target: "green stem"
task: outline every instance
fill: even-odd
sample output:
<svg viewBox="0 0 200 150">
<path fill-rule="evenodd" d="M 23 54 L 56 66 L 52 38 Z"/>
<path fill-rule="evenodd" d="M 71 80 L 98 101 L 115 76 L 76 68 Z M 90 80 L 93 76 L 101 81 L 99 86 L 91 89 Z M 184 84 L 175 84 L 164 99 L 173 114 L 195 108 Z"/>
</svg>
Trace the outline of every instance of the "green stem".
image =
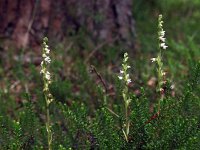
<svg viewBox="0 0 200 150">
<path fill-rule="evenodd" d="M 47 138 L 48 142 L 47 140 L 48 144 L 48 150 L 52 150 L 52 139 L 51 124 L 50 114 L 49 105 L 50 103 L 49 102 L 48 95 L 47 97 L 48 93 L 46 90 L 44 92 L 46 104 L 46 124 Z M 48 89 L 46 87 L 48 83 L 47 82 L 45 78 L 46 77 L 43 77 L 44 85 L 44 89 Z"/>
<path fill-rule="evenodd" d="M 49 108 L 47 108 L 47 126 L 48 140 L 48 149 L 51 150 L 52 150 L 51 146 L 52 142 L 52 136 L 50 123 L 50 119 Z"/>
<path fill-rule="evenodd" d="M 160 104 L 162 100 L 163 102 L 163 96 L 162 91 L 161 91 L 163 87 L 162 88 L 163 84 L 163 74 L 162 76 L 163 71 L 163 67 L 162 56 L 162 52 L 160 47 L 159 49 L 159 53 L 157 58 L 158 70 L 157 69 L 158 75 L 158 91 L 160 95 L 160 97 L 158 103 L 158 112 L 160 112 Z"/>
<path fill-rule="evenodd" d="M 52 142 L 52 136 L 51 127 L 50 123 L 51 125 L 50 113 L 49 108 L 49 104 L 48 100 L 47 93 L 45 93 L 46 107 L 46 126 L 47 136 L 48 140 L 47 138 L 48 142 L 48 150 L 52 150 L 52 146 L 51 148 Z"/>
<path fill-rule="evenodd" d="M 125 107 L 125 136 L 127 143 L 128 141 L 129 128 L 129 124 L 128 111 L 128 105 L 129 107 L 127 95 L 128 93 L 128 89 L 126 86 L 123 92 L 123 96 Z"/>
</svg>

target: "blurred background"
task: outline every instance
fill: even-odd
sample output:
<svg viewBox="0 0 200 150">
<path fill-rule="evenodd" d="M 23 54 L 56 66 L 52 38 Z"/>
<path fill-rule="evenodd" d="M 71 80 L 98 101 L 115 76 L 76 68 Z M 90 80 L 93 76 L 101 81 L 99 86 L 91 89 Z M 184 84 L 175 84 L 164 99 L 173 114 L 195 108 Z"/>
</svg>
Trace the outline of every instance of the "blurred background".
<svg viewBox="0 0 200 150">
<path fill-rule="evenodd" d="M 124 52 L 128 52 L 130 56 L 130 63 L 132 67 L 131 76 L 133 83 L 130 87 L 133 92 L 139 95 L 140 93 L 139 87 L 144 86 L 149 92 L 149 98 L 154 99 L 152 95 L 155 91 L 156 79 L 156 74 L 155 65 L 151 63 L 150 59 L 156 56 L 158 50 L 157 47 L 157 19 L 159 14 L 163 14 L 168 48 L 164 53 L 165 69 L 168 77 L 175 87 L 175 93 L 180 93 L 181 89 L 181 85 L 189 70 L 189 62 L 192 60 L 199 60 L 200 54 L 200 38 L 199 34 L 200 30 L 199 24 L 200 16 L 200 0 L 194 0 L 117 0 L 60 0 L 56 1 L 52 0 L 0 0 L 0 84 L 1 92 L 10 93 L 11 98 L 20 103 L 26 101 L 23 97 L 25 93 L 31 93 L 31 100 L 36 100 L 42 88 L 41 78 L 39 73 L 41 58 L 41 45 L 43 37 L 47 36 L 49 39 L 49 44 L 52 51 L 52 58 L 51 71 L 56 82 L 53 89 L 57 93 L 56 97 L 63 101 L 70 101 L 70 99 L 93 99 L 97 96 L 94 89 L 98 90 L 97 86 L 102 86 L 97 76 L 90 72 L 90 65 L 95 66 L 105 82 L 111 96 L 115 96 L 116 90 L 114 84 L 117 75 L 120 69 L 122 57 Z M 91 106 L 98 106 L 97 103 Z"/>
</svg>

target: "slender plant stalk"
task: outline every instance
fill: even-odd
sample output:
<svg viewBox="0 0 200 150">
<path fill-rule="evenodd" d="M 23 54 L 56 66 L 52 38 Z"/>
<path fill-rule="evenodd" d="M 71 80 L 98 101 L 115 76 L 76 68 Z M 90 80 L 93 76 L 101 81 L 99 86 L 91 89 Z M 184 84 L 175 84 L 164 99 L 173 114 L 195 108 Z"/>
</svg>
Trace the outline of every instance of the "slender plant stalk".
<svg viewBox="0 0 200 150">
<path fill-rule="evenodd" d="M 52 134 L 51 125 L 50 112 L 49 107 L 52 101 L 53 101 L 53 97 L 51 93 L 50 94 L 49 86 L 51 83 L 51 76 L 48 70 L 48 67 L 51 61 L 50 56 L 49 58 L 49 53 L 50 51 L 47 44 L 48 40 L 47 38 L 44 38 L 43 42 L 43 46 L 42 53 L 43 61 L 41 63 L 41 68 L 42 68 L 40 73 L 43 75 L 43 80 L 44 86 L 43 90 L 45 98 L 46 106 L 46 129 L 47 133 L 48 147 L 49 150 L 52 150 Z"/>
<path fill-rule="evenodd" d="M 128 95 L 128 85 L 131 81 L 130 76 L 129 78 L 128 69 L 131 67 L 127 64 L 128 58 L 128 54 L 126 53 L 125 52 L 122 66 L 122 70 L 120 70 L 120 76 L 118 76 L 119 79 L 123 81 L 124 89 L 123 87 L 122 94 L 124 102 L 125 116 L 124 130 L 123 128 L 122 130 L 124 135 L 127 142 L 128 142 L 129 128 L 130 124 L 129 115 L 129 105 L 131 100 Z"/>
<path fill-rule="evenodd" d="M 163 89 L 164 91 L 163 86 L 163 76 L 162 72 L 163 74 L 163 69 L 162 56 L 161 49 L 160 51 L 157 58 L 158 70 L 157 68 L 158 78 L 158 86 L 157 90 L 160 94 L 160 97 L 158 103 L 158 112 L 160 112 L 160 104 L 163 100 L 164 96 L 163 91 L 164 93 Z"/>
<path fill-rule="evenodd" d="M 164 90 L 163 85 L 167 82 L 164 79 L 166 73 L 163 71 L 163 67 L 162 52 L 164 50 L 168 47 L 165 43 L 166 38 L 164 37 L 165 35 L 165 31 L 163 30 L 163 26 L 162 15 L 159 15 L 158 22 L 158 37 L 159 45 L 158 43 L 159 52 L 157 58 L 152 58 L 151 61 L 154 62 L 154 61 L 156 62 L 158 67 L 157 69 L 158 79 L 158 83 L 157 90 L 160 94 L 160 97 L 158 101 L 158 115 L 160 112 L 160 107 L 162 100 L 163 102 L 164 94 Z"/>
<path fill-rule="evenodd" d="M 48 138 L 48 149 L 51 150 L 52 150 L 52 145 L 51 147 L 52 143 L 52 136 L 51 125 L 50 114 L 49 109 L 49 105 L 45 106 L 47 107 L 46 110 L 46 128 L 47 132 L 48 136 L 47 134 Z"/>
</svg>

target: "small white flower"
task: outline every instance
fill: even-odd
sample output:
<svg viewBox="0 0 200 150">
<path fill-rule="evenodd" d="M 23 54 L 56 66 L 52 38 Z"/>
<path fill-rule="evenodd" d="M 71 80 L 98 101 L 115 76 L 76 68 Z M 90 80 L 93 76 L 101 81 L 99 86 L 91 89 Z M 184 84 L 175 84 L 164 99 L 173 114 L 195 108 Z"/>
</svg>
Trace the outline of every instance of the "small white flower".
<svg viewBox="0 0 200 150">
<path fill-rule="evenodd" d="M 123 74 L 125 72 L 122 70 L 120 70 L 120 73 Z"/>
<path fill-rule="evenodd" d="M 50 63 L 51 61 L 51 60 L 48 56 L 44 59 L 46 61 L 44 62 Z"/>
<path fill-rule="evenodd" d="M 128 79 L 127 82 L 128 84 L 131 83 L 131 79 Z"/>
<path fill-rule="evenodd" d="M 151 58 L 151 61 L 154 62 L 158 59 L 156 58 Z"/>
<path fill-rule="evenodd" d="M 122 76 L 118 76 L 118 77 L 121 81 L 123 78 Z"/>
<path fill-rule="evenodd" d="M 159 92 L 164 92 L 164 89 L 162 88 L 158 89 L 161 91 Z"/>
<path fill-rule="evenodd" d="M 161 48 L 165 49 L 169 46 L 165 45 L 165 43 L 161 43 L 160 46 Z"/>
<path fill-rule="evenodd" d="M 49 57 L 45 54 L 42 54 L 43 59 L 44 58 Z"/>
<path fill-rule="evenodd" d="M 48 80 L 50 80 L 50 73 L 47 71 L 45 75 L 45 78 Z"/>
<path fill-rule="evenodd" d="M 40 74 L 43 74 L 44 72 L 43 68 L 40 72 Z"/>
<path fill-rule="evenodd" d="M 169 46 L 164 45 L 166 46 L 163 46 L 163 49 L 165 49 Z"/>
<path fill-rule="evenodd" d="M 173 90 L 174 88 L 175 90 L 175 85 L 173 83 L 170 88 Z"/>
<path fill-rule="evenodd" d="M 124 58 L 128 58 L 128 53 L 126 53 L 128 52 L 124 53 Z"/>
<path fill-rule="evenodd" d="M 165 76 L 166 74 L 166 72 L 162 72 L 162 76 Z"/>
<path fill-rule="evenodd" d="M 42 66 L 44 62 L 42 61 L 40 65 Z"/>
<path fill-rule="evenodd" d="M 160 31 L 160 36 L 163 37 L 164 37 L 165 33 L 165 31 Z"/>
<path fill-rule="evenodd" d="M 129 79 L 129 74 L 128 75 L 127 73 L 126 78 Z"/>
<path fill-rule="evenodd" d="M 132 67 L 128 65 L 127 68 L 131 68 Z"/>
<path fill-rule="evenodd" d="M 45 49 L 44 49 L 47 54 L 49 54 L 50 50 L 50 49 L 47 48 L 49 47 L 45 47 Z"/>
<path fill-rule="evenodd" d="M 165 46 L 165 43 L 161 43 L 160 45 L 161 47 Z"/>
<path fill-rule="evenodd" d="M 161 36 L 159 38 L 160 41 L 165 42 L 165 39 L 167 39 Z"/>
</svg>

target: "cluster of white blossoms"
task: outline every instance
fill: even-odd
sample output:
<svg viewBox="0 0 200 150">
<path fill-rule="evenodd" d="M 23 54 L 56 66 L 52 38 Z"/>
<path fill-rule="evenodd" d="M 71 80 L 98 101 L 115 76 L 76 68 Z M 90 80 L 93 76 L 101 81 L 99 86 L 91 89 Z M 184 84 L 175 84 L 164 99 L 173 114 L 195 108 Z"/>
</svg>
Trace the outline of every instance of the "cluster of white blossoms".
<svg viewBox="0 0 200 150">
<path fill-rule="evenodd" d="M 41 69 L 40 73 L 43 75 L 44 88 L 43 89 L 46 99 L 47 105 L 49 105 L 53 100 L 52 94 L 50 93 L 49 89 L 49 85 L 50 85 L 52 81 L 51 80 L 51 75 L 49 71 L 48 72 L 49 65 L 51 61 L 49 54 L 50 54 L 50 50 L 48 44 L 47 45 L 48 40 L 49 39 L 45 37 L 43 40 L 42 56 Z"/>
<path fill-rule="evenodd" d="M 166 40 L 165 35 L 165 31 L 163 29 L 163 24 L 162 15 L 159 15 L 158 22 L 158 34 L 159 44 L 159 48 L 162 50 L 164 50 L 168 47 L 165 42 Z M 158 56 L 157 58 L 151 58 L 151 61 L 154 62 L 159 61 L 158 58 L 159 60 Z"/>
<path fill-rule="evenodd" d="M 158 22 L 159 20 L 158 29 L 159 27 L 158 35 L 160 43 L 160 48 L 164 50 L 168 47 L 165 42 L 166 38 L 165 37 L 165 31 L 163 29 L 163 24 L 162 15 L 159 15 L 159 19 Z"/>
<path fill-rule="evenodd" d="M 123 61 L 122 66 L 122 70 L 120 70 L 120 75 L 118 77 L 119 79 L 124 81 L 127 86 L 129 83 L 131 83 L 131 80 L 129 75 L 127 71 L 128 71 L 129 68 L 132 68 L 127 64 L 128 58 L 128 54 L 126 53 L 125 52 Z"/>
<path fill-rule="evenodd" d="M 41 66 L 42 68 L 40 72 L 42 75 L 43 73 L 44 78 L 48 81 L 49 84 L 51 81 L 51 77 L 50 73 L 47 69 L 47 65 L 50 64 L 51 60 L 49 56 L 50 50 L 47 44 L 47 40 L 49 39 L 45 38 L 44 37 L 43 46 L 43 50 L 42 54 L 43 52 L 42 56 L 43 60 L 41 63 Z"/>
</svg>

